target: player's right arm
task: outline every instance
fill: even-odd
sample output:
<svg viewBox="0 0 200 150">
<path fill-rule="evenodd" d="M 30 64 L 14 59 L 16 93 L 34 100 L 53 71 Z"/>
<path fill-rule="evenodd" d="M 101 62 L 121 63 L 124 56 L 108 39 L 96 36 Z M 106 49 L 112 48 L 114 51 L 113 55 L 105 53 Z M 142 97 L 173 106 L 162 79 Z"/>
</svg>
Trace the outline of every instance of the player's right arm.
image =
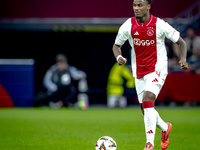
<svg viewBox="0 0 200 150">
<path fill-rule="evenodd" d="M 118 64 L 118 65 L 122 65 L 126 64 L 127 60 L 127 59 L 122 56 L 121 48 L 125 41 L 129 38 L 130 34 L 129 35 L 131 24 L 131 18 L 129 18 L 120 28 L 118 32 L 118 34 L 115 40 L 115 42 L 113 46 L 113 50 L 112 48 L 115 57 Z"/>
<path fill-rule="evenodd" d="M 122 65 L 126 64 L 127 60 L 127 59 L 122 56 L 121 52 L 121 48 L 122 46 L 114 44 L 113 47 L 113 52 L 115 57 L 118 64 L 118 65 Z"/>
</svg>

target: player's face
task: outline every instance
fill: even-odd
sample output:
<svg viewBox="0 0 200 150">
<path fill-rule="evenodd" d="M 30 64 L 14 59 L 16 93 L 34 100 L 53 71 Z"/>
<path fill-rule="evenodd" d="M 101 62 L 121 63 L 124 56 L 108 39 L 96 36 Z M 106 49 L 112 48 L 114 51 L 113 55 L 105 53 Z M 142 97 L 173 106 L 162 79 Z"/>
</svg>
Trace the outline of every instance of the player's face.
<svg viewBox="0 0 200 150">
<path fill-rule="evenodd" d="M 147 15 L 149 11 L 150 7 L 150 4 L 148 4 L 147 0 L 134 0 L 133 3 L 133 7 L 134 13 L 136 18 L 141 18 Z"/>
</svg>

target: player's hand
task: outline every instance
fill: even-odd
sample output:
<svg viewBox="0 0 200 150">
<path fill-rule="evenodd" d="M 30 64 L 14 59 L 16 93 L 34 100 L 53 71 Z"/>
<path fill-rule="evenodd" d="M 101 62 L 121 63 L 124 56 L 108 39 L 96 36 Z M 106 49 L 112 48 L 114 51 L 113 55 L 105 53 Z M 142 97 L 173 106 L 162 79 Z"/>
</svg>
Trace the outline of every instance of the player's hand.
<svg viewBox="0 0 200 150">
<path fill-rule="evenodd" d="M 185 59 L 181 58 L 179 62 L 179 63 L 181 67 L 181 69 L 187 70 L 188 68 L 188 64 Z"/>
<path fill-rule="evenodd" d="M 123 57 L 119 57 L 118 62 L 117 60 L 118 65 L 122 65 L 126 64 L 127 60 L 127 59 Z"/>
</svg>

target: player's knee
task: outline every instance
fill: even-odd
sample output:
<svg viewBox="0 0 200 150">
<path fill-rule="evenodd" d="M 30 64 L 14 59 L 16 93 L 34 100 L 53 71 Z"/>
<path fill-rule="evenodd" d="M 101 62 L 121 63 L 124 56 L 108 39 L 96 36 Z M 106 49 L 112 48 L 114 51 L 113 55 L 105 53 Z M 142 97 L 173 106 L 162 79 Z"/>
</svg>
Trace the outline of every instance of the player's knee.
<svg viewBox="0 0 200 150">
<path fill-rule="evenodd" d="M 149 101 L 154 103 L 155 99 L 155 97 L 156 97 L 154 93 L 147 91 L 145 91 L 142 101 Z"/>
</svg>

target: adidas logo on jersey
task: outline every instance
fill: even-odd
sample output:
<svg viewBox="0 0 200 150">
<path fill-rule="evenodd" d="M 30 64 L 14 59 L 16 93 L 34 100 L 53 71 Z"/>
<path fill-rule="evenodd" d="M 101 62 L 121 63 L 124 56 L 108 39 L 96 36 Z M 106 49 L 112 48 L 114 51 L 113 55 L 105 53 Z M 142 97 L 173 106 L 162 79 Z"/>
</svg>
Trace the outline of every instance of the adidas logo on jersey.
<svg viewBox="0 0 200 150">
<path fill-rule="evenodd" d="M 158 79 L 156 78 L 151 82 L 158 82 Z"/>
<path fill-rule="evenodd" d="M 137 31 L 133 34 L 135 35 L 139 35 L 139 33 Z"/>
</svg>

